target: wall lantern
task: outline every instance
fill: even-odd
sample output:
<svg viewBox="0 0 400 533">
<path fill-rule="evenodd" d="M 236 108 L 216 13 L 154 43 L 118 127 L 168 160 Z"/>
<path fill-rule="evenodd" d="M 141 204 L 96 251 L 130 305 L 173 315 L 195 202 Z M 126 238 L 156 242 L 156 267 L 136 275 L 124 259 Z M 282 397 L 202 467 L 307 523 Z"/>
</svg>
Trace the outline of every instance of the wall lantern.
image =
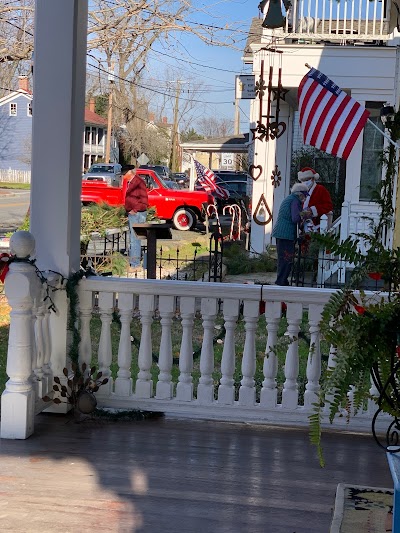
<svg viewBox="0 0 400 533">
<path fill-rule="evenodd" d="M 395 115 L 395 111 L 393 106 L 386 104 L 381 108 L 380 113 L 380 117 L 383 124 L 386 128 L 393 120 Z"/>
</svg>

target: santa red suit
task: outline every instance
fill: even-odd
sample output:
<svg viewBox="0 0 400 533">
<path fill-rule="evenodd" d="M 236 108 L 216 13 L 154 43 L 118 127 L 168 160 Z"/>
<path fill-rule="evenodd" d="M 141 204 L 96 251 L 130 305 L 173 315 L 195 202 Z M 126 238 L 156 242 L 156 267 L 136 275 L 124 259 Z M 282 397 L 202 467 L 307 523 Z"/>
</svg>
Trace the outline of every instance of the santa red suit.
<svg viewBox="0 0 400 533">
<path fill-rule="evenodd" d="M 303 209 L 305 210 L 310 209 L 312 213 L 312 221 L 314 225 L 314 231 L 319 229 L 320 221 L 320 217 L 323 215 L 327 215 L 333 211 L 333 205 L 329 191 L 321 184 L 315 183 L 319 176 L 313 168 L 305 167 L 298 174 L 299 181 L 307 184 L 309 188 L 308 192 L 309 196 L 307 196 L 303 204 Z"/>
</svg>

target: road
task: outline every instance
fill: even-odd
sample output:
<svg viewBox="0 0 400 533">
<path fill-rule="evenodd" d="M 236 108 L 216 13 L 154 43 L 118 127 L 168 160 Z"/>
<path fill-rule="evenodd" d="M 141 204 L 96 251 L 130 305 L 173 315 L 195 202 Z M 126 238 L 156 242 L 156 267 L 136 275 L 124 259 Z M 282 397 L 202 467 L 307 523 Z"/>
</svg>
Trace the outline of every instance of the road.
<svg viewBox="0 0 400 533">
<path fill-rule="evenodd" d="M 18 191 L 12 191 L 0 188 L 0 236 L 4 236 L 5 234 L 16 230 L 23 221 L 29 207 L 30 199 L 30 190 Z M 204 226 L 200 224 L 196 232 L 189 232 L 172 230 L 174 241 L 187 241 L 190 234 L 192 239 L 199 231 L 201 235 L 204 231 Z"/>
<path fill-rule="evenodd" d="M 11 190 L 0 189 L 0 235 L 3 235 L 11 231 L 15 231 L 22 222 L 23 221 L 29 207 L 30 201 L 30 190 L 16 191 L 9 191 Z"/>
</svg>

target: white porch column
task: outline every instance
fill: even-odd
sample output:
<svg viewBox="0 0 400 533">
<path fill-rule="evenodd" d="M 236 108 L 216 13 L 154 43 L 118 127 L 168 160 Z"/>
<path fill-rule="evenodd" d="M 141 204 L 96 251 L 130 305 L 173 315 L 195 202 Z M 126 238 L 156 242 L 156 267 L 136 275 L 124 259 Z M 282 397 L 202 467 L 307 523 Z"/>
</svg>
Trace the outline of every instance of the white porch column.
<svg viewBox="0 0 400 533">
<path fill-rule="evenodd" d="M 85 72 L 86 53 L 88 0 L 35 0 L 35 52 L 33 94 L 32 176 L 31 191 L 31 230 L 36 240 L 37 266 L 43 270 L 51 269 L 68 276 L 72 270 L 78 270 L 80 261 L 80 193 L 81 189 L 82 135 L 84 128 Z M 59 313 L 58 317 L 52 316 L 52 367 L 55 375 L 60 375 L 65 362 L 67 339 L 66 323 L 67 319 L 67 304 L 65 292 L 59 291 L 55 300 Z"/>
</svg>

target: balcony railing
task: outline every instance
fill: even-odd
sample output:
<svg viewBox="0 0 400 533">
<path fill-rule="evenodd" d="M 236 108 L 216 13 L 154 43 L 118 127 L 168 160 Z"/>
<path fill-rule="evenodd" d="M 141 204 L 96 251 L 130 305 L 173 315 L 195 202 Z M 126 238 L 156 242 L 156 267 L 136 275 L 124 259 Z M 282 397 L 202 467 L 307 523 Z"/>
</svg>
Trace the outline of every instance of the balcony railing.
<svg viewBox="0 0 400 533">
<path fill-rule="evenodd" d="M 286 21 L 284 32 L 290 34 L 290 38 L 304 39 L 309 38 L 330 41 L 345 41 L 349 40 L 362 41 L 377 41 L 387 40 L 393 29 L 390 25 L 390 12 L 393 8 L 391 0 L 292 0 L 292 6 L 286 14 Z"/>
</svg>

